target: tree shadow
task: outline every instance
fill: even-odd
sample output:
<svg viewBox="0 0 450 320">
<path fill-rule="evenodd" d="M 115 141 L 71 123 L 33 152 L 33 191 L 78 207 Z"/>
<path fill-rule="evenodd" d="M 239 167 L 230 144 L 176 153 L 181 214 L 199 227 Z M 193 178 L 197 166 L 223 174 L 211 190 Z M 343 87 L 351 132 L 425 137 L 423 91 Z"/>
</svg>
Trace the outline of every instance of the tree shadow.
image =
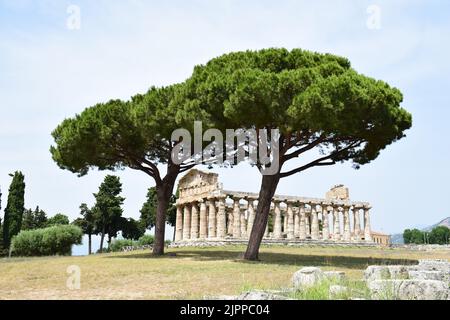
<svg viewBox="0 0 450 320">
<path fill-rule="evenodd" d="M 364 269 L 370 265 L 413 265 L 419 262 L 413 259 L 398 259 L 392 258 L 366 257 L 359 257 L 340 255 L 316 255 L 289 253 L 265 252 L 261 252 L 259 256 L 260 261 L 249 261 L 242 259 L 243 252 L 238 251 L 216 250 L 177 250 L 175 249 L 168 254 L 161 256 L 154 256 L 149 252 L 145 252 L 134 254 L 107 256 L 104 258 L 137 259 L 164 259 L 169 258 L 178 260 L 187 258 L 198 261 L 221 261 L 230 260 L 238 263 L 253 264 L 266 264 L 281 265 L 304 266 L 331 267 L 338 267 L 350 269 Z"/>
</svg>

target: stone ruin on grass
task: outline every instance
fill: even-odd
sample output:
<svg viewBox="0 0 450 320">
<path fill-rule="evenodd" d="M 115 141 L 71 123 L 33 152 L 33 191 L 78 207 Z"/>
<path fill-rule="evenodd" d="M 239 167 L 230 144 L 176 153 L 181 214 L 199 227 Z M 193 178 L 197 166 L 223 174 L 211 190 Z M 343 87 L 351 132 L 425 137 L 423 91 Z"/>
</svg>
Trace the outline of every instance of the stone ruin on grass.
<svg viewBox="0 0 450 320">
<path fill-rule="evenodd" d="M 361 297 L 361 291 L 346 286 L 346 276 L 344 272 L 340 271 L 323 271 L 317 267 L 305 267 L 294 273 L 292 280 L 292 287 L 281 290 L 264 291 L 260 290 L 254 290 L 245 292 L 238 296 L 205 297 L 205 299 L 250 300 L 286 300 L 291 299 L 292 293 L 309 289 L 320 284 L 325 280 L 330 281 L 329 292 L 330 299 L 338 299 L 343 296 L 347 296 L 354 300 L 365 299 L 369 299 L 378 300 L 382 299 L 395 300 L 450 300 L 450 262 L 443 260 L 419 260 L 418 265 L 374 265 L 370 266 L 365 270 L 363 280 L 367 287 L 368 297 Z M 351 295 L 355 292 L 355 296 Z"/>
</svg>

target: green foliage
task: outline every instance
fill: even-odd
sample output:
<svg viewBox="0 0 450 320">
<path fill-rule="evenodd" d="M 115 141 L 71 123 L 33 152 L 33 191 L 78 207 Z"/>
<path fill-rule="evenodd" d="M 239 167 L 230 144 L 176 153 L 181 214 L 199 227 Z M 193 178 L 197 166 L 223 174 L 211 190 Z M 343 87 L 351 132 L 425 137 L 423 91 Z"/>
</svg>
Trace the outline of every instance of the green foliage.
<svg viewBox="0 0 450 320">
<path fill-rule="evenodd" d="M 84 219 L 82 218 L 77 218 L 70 223 L 75 226 L 76 226 L 82 230 L 83 234 L 87 234 L 85 233 L 86 227 L 86 223 Z"/>
<path fill-rule="evenodd" d="M 157 199 L 157 195 L 156 188 L 152 187 L 148 189 L 147 195 L 147 199 L 140 211 L 141 214 L 140 219 L 145 228 L 150 229 L 154 227 L 155 225 L 156 219 Z"/>
<path fill-rule="evenodd" d="M 113 241 L 112 242 L 108 249 L 111 252 L 119 252 L 123 250 L 123 248 L 133 246 L 135 246 L 135 242 L 133 240 L 129 239 L 117 239 Z"/>
<path fill-rule="evenodd" d="M 429 235 L 429 239 L 430 243 L 435 244 L 439 244 L 441 245 L 450 243 L 450 230 L 448 227 L 444 226 L 440 226 L 433 228 Z"/>
<path fill-rule="evenodd" d="M 412 232 L 411 239 L 412 243 L 419 244 L 423 244 L 428 242 L 428 234 L 427 232 L 423 232 L 417 229 L 413 229 Z"/>
<path fill-rule="evenodd" d="M 157 196 L 157 192 L 155 187 L 150 187 L 147 194 L 147 199 L 140 211 L 141 215 L 140 220 L 143 226 L 147 229 L 151 229 L 155 226 L 156 220 L 156 212 L 158 203 Z M 167 211 L 166 220 L 171 226 L 175 226 L 176 222 L 176 207 L 175 203 L 176 203 L 177 196 L 172 195 L 170 198 L 169 206 Z"/>
<path fill-rule="evenodd" d="M 171 196 L 168 209 L 167 212 L 167 216 L 166 220 L 169 225 L 173 227 L 177 226 L 176 225 L 176 213 L 177 211 L 176 202 L 179 197 L 179 192 L 178 188 L 175 194 L 176 195 Z"/>
<path fill-rule="evenodd" d="M 329 291 L 332 284 L 330 281 L 324 280 L 313 286 L 309 287 L 296 291 L 292 294 L 292 298 L 300 300 L 329 300 L 330 296 Z"/>
<path fill-rule="evenodd" d="M 48 226 L 48 219 L 46 213 L 37 206 L 35 210 L 34 211 L 30 209 L 26 210 L 25 211 L 23 217 L 22 226 L 21 230 L 28 230 L 39 229 L 44 228 Z"/>
<path fill-rule="evenodd" d="M 337 162 L 352 160 L 356 166 L 367 163 L 376 158 L 381 150 L 404 136 L 404 131 L 411 127 L 411 115 L 399 106 L 403 98 L 401 92 L 385 83 L 359 74 L 351 68 L 349 61 L 345 58 L 329 54 L 320 54 L 299 49 L 289 50 L 272 48 L 256 51 L 235 52 L 221 56 L 195 68 L 194 73 L 179 92 L 172 103 L 179 106 L 176 119 L 186 127 L 195 120 L 204 120 L 211 123 L 218 128 L 279 128 L 281 135 L 280 140 L 286 151 L 309 145 L 319 149 L 330 156 L 320 161 L 331 160 Z M 282 162 L 295 158 L 299 153 L 291 156 L 285 153 Z"/>
<path fill-rule="evenodd" d="M 152 88 L 144 95 L 139 94 L 133 97 L 131 101 L 125 102 L 118 100 L 112 100 L 106 103 L 101 103 L 86 109 L 80 114 L 72 118 L 64 120 L 52 133 L 55 143 L 50 149 L 53 159 L 61 168 L 82 175 L 86 174 L 91 168 L 96 167 L 101 170 L 113 170 L 127 167 L 143 171 L 150 175 L 156 177 L 145 163 L 149 161 L 153 164 L 166 163 L 170 156 L 170 140 L 172 132 L 179 127 L 174 120 L 174 112 L 169 109 L 169 105 L 177 85 L 163 88 Z"/>
<path fill-rule="evenodd" d="M 405 229 L 403 235 L 404 243 L 407 244 L 450 244 L 450 229 L 444 226 L 439 226 L 432 229 L 431 232 L 422 231 L 417 229 Z"/>
<path fill-rule="evenodd" d="M 354 298 L 370 299 L 370 292 L 365 281 L 343 280 L 342 281 L 334 280 L 323 279 L 323 280 L 314 285 L 310 287 L 301 288 L 295 291 L 288 293 L 289 297 L 294 299 L 303 300 L 348 300 Z M 343 292 L 333 295 L 330 294 L 330 287 L 334 285 L 338 285 L 347 288 L 347 290 Z"/>
<path fill-rule="evenodd" d="M 117 235 L 117 233 L 120 229 L 121 225 L 122 205 L 125 199 L 119 195 L 122 191 L 122 185 L 119 177 L 111 175 L 107 175 L 101 185 L 100 185 L 98 193 L 94 194 L 96 201 L 93 211 L 95 224 L 98 232 L 101 233 L 101 246 L 102 248 L 104 236 L 108 235 L 110 240 Z"/>
<path fill-rule="evenodd" d="M 403 239 L 405 244 L 410 244 L 412 239 L 412 230 L 408 229 L 405 229 L 403 233 Z"/>
<path fill-rule="evenodd" d="M 47 226 L 64 225 L 69 225 L 70 223 L 69 219 L 66 215 L 59 213 L 54 216 L 48 219 L 47 224 Z"/>
<path fill-rule="evenodd" d="M 122 236 L 126 239 L 138 240 L 139 238 L 143 236 L 145 232 L 145 228 L 143 226 L 140 222 L 133 219 L 134 218 L 125 219 L 127 218 L 122 218 L 121 222 L 121 226 L 120 228 L 122 232 Z"/>
<path fill-rule="evenodd" d="M 71 222 L 81 228 L 84 234 L 94 234 L 95 230 L 95 217 L 92 209 L 88 208 L 87 204 L 83 203 L 80 206 L 80 213 L 82 217 L 83 218 L 78 218 Z"/>
<path fill-rule="evenodd" d="M 153 245 L 154 241 L 154 236 L 152 235 L 143 235 L 140 239 L 139 237 L 138 244 L 140 246 L 144 246 L 149 245 L 149 246 Z"/>
<path fill-rule="evenodd" d="M 111 242 L 111 244 L 108 249 L 109 252 L 118 252 L 122 251 L 126 247 L 133 247 L 148 246 L 152 246 L 154 242 L 154 236 L 150 235 L 142 235 L 136 242 L 135 240 L 126 238 L 122 239 L 115 239 L 115 240 Z"/>
<path fill-rule="evenodd" d="M 23 214 L 25 210 L 24 206 L 25 184 L 24 180 L 24 176 L 21 172 L 17 171 L 13 175 L 9 175 L 13 177 L 9 190 L 7 205 L 5 211 L 3 226 L 3 242 L 4 246 L 8 248 L 10 244 L 12 237 L 18 234 L 21 230 Z"/>
<path fill-rule="evenodd" d="M 185 127 L 190 128 L 194 120 L 201 120 L 219 129 L 279 129 L 280 135 L 276 142 L 277 150 L 270 150 L 274 167 L 271 176 L 265 175 L 261 184 L 261 192 L 271 197 L 275 192 L 280 179 L 319 166 L 327 166 L 346 161 L 352 161 L 355 169 L 377 158 L 382 149 L 405 136 L 404 132 L 412 126 L 412 116 L 400 106 L 403 99 L 401 92 L 385 83 L 365 76 L 352 69 L 349 61 L 345 58 L 329 54 L 323 54 L 297 49 L 292 50 L 271 48 L 256 51 L 233 52 L 211 60 L 205 65 L 196 66 L 192 76 L 178 92 L 171 104 L 177 107 L 176 120 Z M 257 259 L 257 253 L 264 230 L 258 227 L 249 241 L 249 245 L 245 259 Z M 262 205 L 256 215 L 256 225 L 261 226 L 261 221 L 267 218 L 268 208 Z M 282 170 L 287 161 L 299 159 L 300 155 L 304 163 L 291 164 L 287 171 Z M 264 175 L 265 162 L 259 157 L 255 164 Z"/>
<path fill-rule="evenodd" d="M 76 244 L 81 244 L 82 240 L 82 232 L 80 228 L 72 225 L 59 225 L 42 229 L 38 229 L 25 231 L 21 231 L 18 235 L 14 237 L 12 241 L 13 255 L 18 256 L 39 256 L 62 255 L 70 255 L 72 246 Z"/>
</svg>

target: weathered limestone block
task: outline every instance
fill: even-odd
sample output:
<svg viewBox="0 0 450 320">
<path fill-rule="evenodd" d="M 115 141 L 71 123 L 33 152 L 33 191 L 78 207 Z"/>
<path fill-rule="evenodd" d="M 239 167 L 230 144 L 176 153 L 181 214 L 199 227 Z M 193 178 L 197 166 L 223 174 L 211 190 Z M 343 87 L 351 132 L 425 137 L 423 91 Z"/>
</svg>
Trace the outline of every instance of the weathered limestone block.
<svg viewBox="0 0 450 320">
<path fill-rule="evenodd" d="M 344 281 L 346 278 L 345 272 L 341 271 L 326 271 L 325 270 L 324 275 L 328 280 L 339 282 L 340 281 Z"/>
<path fill-rule="evenodd" d="M 368 286 L 373 299 L 389 299 L 412 300 L 447 300 L 449 293 L 448 284 L 442 281 L 432 280 L 400 280 L 396 279 L 394 280 L 376 280 L 369 282 Z"/>
<path fill-rule="evenodd" d="M 388 268 L 390 275 L 391 279 L 408 279 L 409 277 L 408 266 L 400 265 L 391 265 L 393 266 L 388 266 Z"/>
<path fill-rule="evenodd" d="M 409 274 L 411 279 L 435 280 L 444 281 L 450 284 L 450 262 L 443 260 L 435 259 L 437 260 L 430 260 L 419 260 L 419 265 L 409 266 Z"/>
<path fill-rule="evenodd" d="M 345 185 L 340 184 L 340 185 L 333 186 L 326 194 L 326 199 L 329 200 L 336 200 L 334 199 L 341 200 L 349 200 L 349 189 L 344 186 Z"/>
<path fill-rule="evenodd" d="M 444 273 L 446 272 L 439 271 L 419 270 L 410 270 L 409 273 L 409 277 L 410 279 L 421 280 L 435 280 L 449 282 L 450 278 L 449 274 Z"/>
<path fill-rule="evenodd" d="M 364 273 L 364 279 L 367 281 L 381 280 L 394 279 L 408 279 L 409 277 L 408 267 L 400 265 L 384 266 L 378 266 L 374 265 L 372 266 L 368 266 Z"/>
<path fill-rule="evenodd" d="M 419 260 L 418 268 L 423 270 L 436 271 L 440 271 L 450 273 L 450 262 L 446 260 L 438 259 L 433 260 L 423 259 L 424 260 Z"/>
<path fill-rule="evenodd" d="M 296 288 L 309 287 L 313 286 L 323 280 L 324 276 L 324 274 L 320 268 L 314 267 L 305 267 L 294 273 L 292 281 L 293 281 L 293 286 Z"/>
</svg>

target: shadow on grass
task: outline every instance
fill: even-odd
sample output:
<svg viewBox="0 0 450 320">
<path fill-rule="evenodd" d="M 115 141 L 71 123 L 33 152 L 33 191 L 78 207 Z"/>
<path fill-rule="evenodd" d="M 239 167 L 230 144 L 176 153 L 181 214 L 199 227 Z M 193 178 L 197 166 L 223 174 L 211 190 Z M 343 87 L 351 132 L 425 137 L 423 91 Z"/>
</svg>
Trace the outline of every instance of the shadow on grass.
<svg viewBox="0 0 450 320">
<path fill-rule="evenodd" d="M 257 264 L 267 264 L 282 265 L 303 266 L 332 267 L 339 267 L 351 269 L 364 269 L 370 265 L 413 265 L 419 262 L 413 259 L 378 258 L 372 257 L 356 257 L 341 255 L 318 255 L 296 254 L 269 252 L 260 252 L 260 261 L 248 261 L 242 259 L 242 252 L 237 251 L 215 250 L 210 249 L 205 251 L 197 250 L 174 250 L 163 256 L 154 256 L 149 252 L 144 252 L 137 254 L 133 254 L 109 256 L 105 256 L 105 258 L 134 259 L 140 259 L 144 258 L 149 259 L 183 259 L 187 258 L 198 261 L 223 261 L 230 260 L 238 263 Z"/>
</svg>

